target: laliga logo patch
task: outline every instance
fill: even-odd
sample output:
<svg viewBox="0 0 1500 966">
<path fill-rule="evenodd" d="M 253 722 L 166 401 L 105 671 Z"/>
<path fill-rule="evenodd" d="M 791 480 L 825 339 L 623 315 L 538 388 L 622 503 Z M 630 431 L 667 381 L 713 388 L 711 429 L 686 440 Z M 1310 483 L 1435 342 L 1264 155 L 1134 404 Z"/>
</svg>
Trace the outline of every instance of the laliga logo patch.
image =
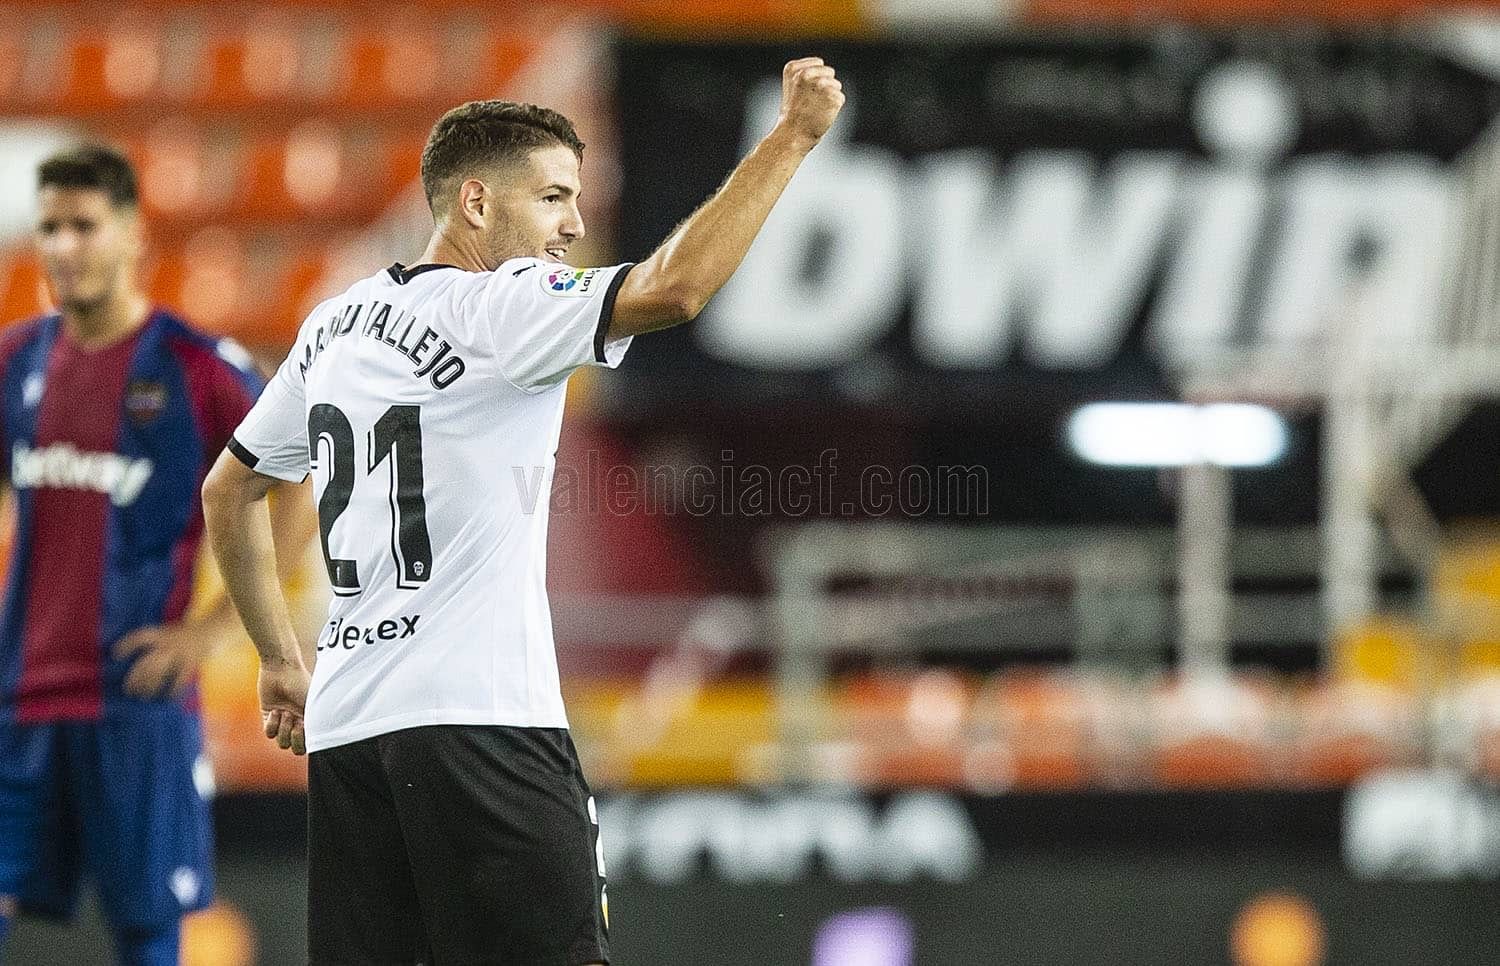
<svg viewBox="0 0 1500 966">
<path fill-rule="evenodd" d="M 555 269 L 541 276 L 543 288 L 551 295 L 558 297 L 567 297 L 574 298 L 587 296 L 591 293 L 599 269 L 575 269 L 564 266 Z"/>
<path fill-rule="evenodd" d="M 558 269 L 549 273 L 546 277 L 547 285 L 555 292 L 564 292 L 573 288 L 582 276 L 583 272 L 570 269 Z"/>
</svg>

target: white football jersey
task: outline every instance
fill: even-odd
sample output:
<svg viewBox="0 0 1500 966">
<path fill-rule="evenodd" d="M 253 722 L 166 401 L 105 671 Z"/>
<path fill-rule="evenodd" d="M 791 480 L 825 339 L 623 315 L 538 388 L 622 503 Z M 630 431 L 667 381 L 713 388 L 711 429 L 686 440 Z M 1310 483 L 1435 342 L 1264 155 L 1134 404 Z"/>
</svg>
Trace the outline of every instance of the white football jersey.
<svg viewBox="0 0 1500 966">
<path fill-rule="evenodd" d="M 618 366 L 631 341 L 607 336 L 614 299 L 630 265 L 582 270 L 531 258 L 508 261 L 492 272 L 475 273 L 448 266 L 391 267 L 317 307 L 304 323 L 286 360 L 235 434 L 229 449 L 259 473 L 294 482 L 312 473 L 323 549 L 333 593 L 327 622 L 321 630 L 305 722 L 309 752 L 408 727 L 445 723 L 566 727 L 545 584 L 548 503 L 569 374 L 583 365 Z"/>
</svg>

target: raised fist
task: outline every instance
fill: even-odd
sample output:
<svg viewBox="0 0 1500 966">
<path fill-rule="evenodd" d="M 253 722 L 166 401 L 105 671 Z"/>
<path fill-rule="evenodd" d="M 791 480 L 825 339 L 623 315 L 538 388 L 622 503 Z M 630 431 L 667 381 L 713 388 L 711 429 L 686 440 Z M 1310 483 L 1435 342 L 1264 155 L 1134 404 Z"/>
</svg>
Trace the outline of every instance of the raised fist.
<svg viewBox="0 0 1500 966">
<path fill-rule="evenodd" d="M 834 69 L 817 57 L 809 57 L 787 62 L 783 72 L 783 97 L 779 125 L 814 144 L 827 133 L 845 102 L 841 82 L 836 78 Z"/>
</svg>

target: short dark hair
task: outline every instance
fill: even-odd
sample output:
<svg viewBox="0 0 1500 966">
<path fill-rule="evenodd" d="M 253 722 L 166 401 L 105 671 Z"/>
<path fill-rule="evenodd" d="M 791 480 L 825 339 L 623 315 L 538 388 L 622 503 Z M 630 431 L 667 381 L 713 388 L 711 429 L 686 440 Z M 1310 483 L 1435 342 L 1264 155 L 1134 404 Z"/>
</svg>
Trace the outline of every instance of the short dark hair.
<svg viewBox="0 0 1500 966">
<path fill-rule="evenodd" d="M 557 144 L 570 148 L 581 162 L 584 146 L 570 120 L 556 111 L 534 105 L 497 100 L 470 101 L 445 113 L 433 127 L 423 151 L 421 161 L 421 178 L 429 205 L 436 213 L 439 197 L 454 178 L 468 174 L 476 168 L 519 160 L 532 150 Z"/>
<path fill-rule="evenodd" d="M 135 207 L 138 202 L 138 187 L 135 172 L 129 160 L 115 148 L 96 144 L 84 144 L 56 153 L 41 162 L 38 169 L 38 188 L 51 187 L 82 189 L 96 189 L 104 192 L 114 208 Z"/>
</svg>

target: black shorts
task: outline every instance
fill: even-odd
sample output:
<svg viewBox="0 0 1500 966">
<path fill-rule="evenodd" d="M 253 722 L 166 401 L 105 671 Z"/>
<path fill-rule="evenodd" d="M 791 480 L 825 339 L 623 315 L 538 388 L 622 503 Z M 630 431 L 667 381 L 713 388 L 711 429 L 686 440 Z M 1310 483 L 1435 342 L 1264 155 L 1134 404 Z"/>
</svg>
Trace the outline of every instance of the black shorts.
<svg viewBox="0 0 1500 966">
<path fill-rule="evenodd" d="M 433 966 L 575 966 L 608 962 L 606 897 L 594 807 L 569 734 L 565 729 L 442 725 L 402 730 L 309 754 L 309 954 L 314 966 L 410 964 Z"/>
</svg>

